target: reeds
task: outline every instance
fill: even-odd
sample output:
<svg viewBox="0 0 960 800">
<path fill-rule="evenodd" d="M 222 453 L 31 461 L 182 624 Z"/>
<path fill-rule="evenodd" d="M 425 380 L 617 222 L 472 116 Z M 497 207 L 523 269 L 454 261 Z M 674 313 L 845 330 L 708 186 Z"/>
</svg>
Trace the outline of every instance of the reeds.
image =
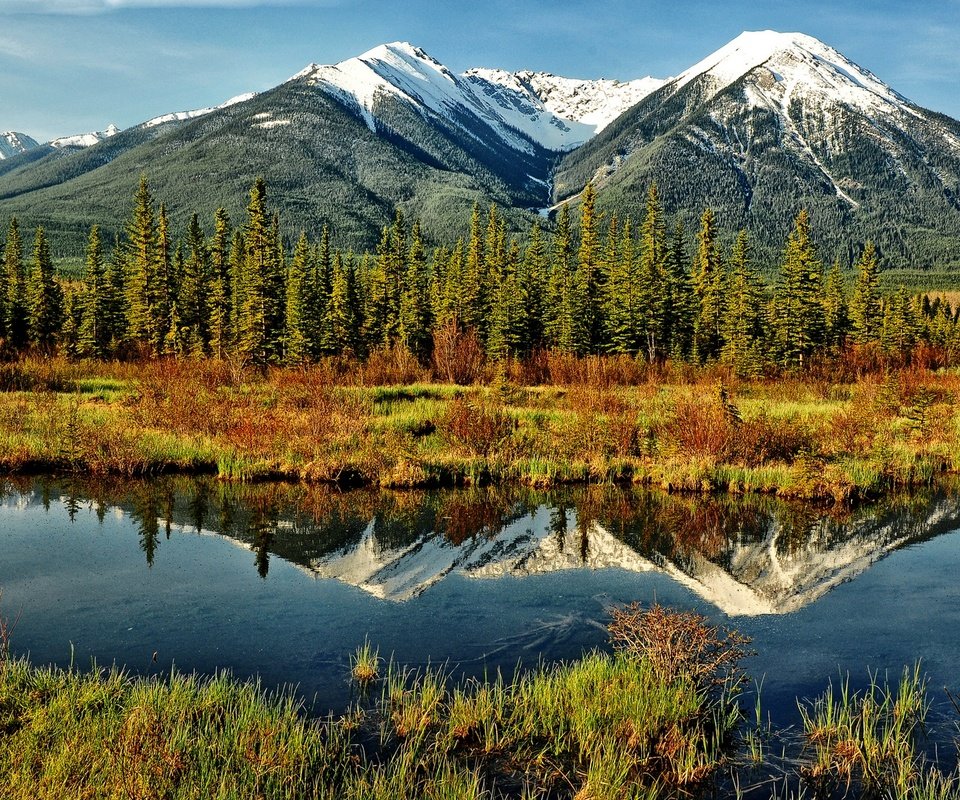
<svg viewBox="0 0 960 800">
<path fill-rule="evenodd" d="M 281 479 L 410 487 L 495 481 L 543 486 L 572 482 L 640 482 L 675 491 L 771 492 L 790 497 L 844 502 L 875 497 L 897 487 L 927 484 L 941 471 L 960 469 L 960 428 L 956 411 L 960 375 L 931 373 L 915 367 L 867 376 L 858 384 L 834 384 L 816 372 L 779 381 L 724 383 L 722 369 L 653 368 L 625 357 L 580 359 L 544 353 L 492 372 L 493 386 L 429 384 L 430 370 L 411 366 L 401 352 L 385 351 L 362 366 L 337 358 L 309 368 L 253 372 L 222 362 L 157 361 L 140 364 L 75 364 L 58 359 L 29 359 L 5 366 L 0 378 L 0 471 L 79 471 L 133 475 L 164 472 L 211 473 L 229 480 Z M 551 386 L 529 387 L 525 370 L 540 370 Z"/>
</svg>

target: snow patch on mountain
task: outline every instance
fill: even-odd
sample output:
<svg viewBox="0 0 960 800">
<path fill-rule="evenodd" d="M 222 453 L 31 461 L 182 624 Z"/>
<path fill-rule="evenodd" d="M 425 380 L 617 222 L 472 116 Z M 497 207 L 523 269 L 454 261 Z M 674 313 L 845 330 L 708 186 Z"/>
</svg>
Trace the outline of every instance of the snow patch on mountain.
<svg viewBox="0 0 960 800">
<path fill-rule="evenodd" d="M 561 120 L 577 123 L 590 132 L 589 138 L 598 133 L 628 109 L 665 84 L 667 80 L 650 77 L 624 82 L 606 79 L 575 79 L 562 77 L 543 72 L 521 71 L 511 73 L 503 70 L 476 68 L 463 73 L 465 77 L 502 86 L 538 104 Z"/>
<path fill-rule="evenodd" d="M 35 139 L 23 133 L 14 131 L 8 131 L 0 133 L 0 160 L 12 157 L 36 148 L 40 145 Z"/>
<path fill-rule="evenodd" d="M 386 97 L 401 98 L 425 114 L 435 114 L 474 136 L 464 119 L 479 120 L 490 128 L 513 149 L 531 152 L 531 141 L 551 151 L 571 150 L 588 140 L 626 109 L 663 84 L 651 77 L 632 82 L 572 80 L 541 73 L 526 72 L 509 73 L 502 70 L 472 69 L 458 76 L 419 48 L 405 42 L 395 42 L 377 47 L 357 57 L 332 65 L 310 64 L 289 80 L 303 80 L 326 91 L 359 112 L 371 131 L 377 132 L 377 104 Z"/>
<path fill-rule="evenodd" d="M 138 126 L 144 128 L 149 128 L 168 123 L 173 122 L 190 120 L 207 115 L 215 111 L 226 108 L 239 103 L 245 102 L 255 97 L 257 93 L 252 92 L 241 94 L 231 98 L 217 106 L 185 111 L 168 113 L 151 119 Z"/>
<path fill-rule="evenodd" d="M 801 95 L 825 97 L 869 113 L 881 113 L 899 110 L 912 113 L 913 109 L 909 101 L 886 85 L 870 72 L 849 60 L 836 50 L 811 36 L 799 33 L 783 33 L 768 31 L 745 32 L 726 45 L 682 73 L 667 85 L 677 91 L 698 77 L 708 77 L 719 91 L 760 67 L 764 68 L 763 76 L 755 76 L 751 86 L 764 98 L 775 101 L 786 112 L 784 101 Z"/>
<path fill-rule="evenodd" d="M 50 146 L 60 149 L 69 147 L 86 148 L 113 136 L 121 131 L 116 125 L 111 124 L 103 131 L 60 137 L 49 142 Z"/>
</svg>

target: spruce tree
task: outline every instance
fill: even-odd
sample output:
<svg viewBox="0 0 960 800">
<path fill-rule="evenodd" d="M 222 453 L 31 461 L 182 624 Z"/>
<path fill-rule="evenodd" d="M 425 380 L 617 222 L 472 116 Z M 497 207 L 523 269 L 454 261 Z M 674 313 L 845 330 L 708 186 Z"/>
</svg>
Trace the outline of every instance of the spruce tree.
<svg viewBox="0 0 960 800">
<path fill-rule="evenodd" d="M 826 280 L 824 299 L 825 325 L 825 342 L 828 347 L 838 350 L 844 346 L 849 330 L 849 317 L 845 282 L 840 267 L 839 261 L 835 260 Z"/>
<path fill-rule="evenodd" d="M 528 353 L 545 345 L 545 322 L 547 315 L 546 305 L 549 280 L 550 265 L 546 242 L 543 236 L 539 220 L 535 220 L 532 225 L 528 242 L 519 270 L 518 283 L 526 308 L 526 330 L 524 336 L 524 350 Z"/>
<path fill-rule="evenodd" d="M 231 234 L 229 217 L 223 208 L 217 208 L 214 219 L 214 232 L 209 251 L 210 264 L 209 325 L 209 346 L 211 354 L 218 359 L 224 358 L 229 347 L 233 313 L 230 266 L 230 246 Z"/>
<path fill-rule="evenodd" d="M 714 360 L 719 357 L 723 344 L 722 333 L 725 303 L 726 278 L 717 241 L 716 221 L 713 211 L 708 206 L 701 218 L 701 225 L 697 238 L 697 248 L 693 268 L 693 285 L 696 301 L 693 336 L 693 349 L 695 357 L 702 362 Z"/>
<path fill-rule="evenodd" d="M 884 350 L 888 353 L 906 357 L 919 339 L 920 327 L 916 312 L 911 303 L 910 297 L 902 285 L 895 293 L 887 298 L 883 305 L 882 320 L 882 326 L 880 332 L 880 343 Z"/>
<path fill-rule="evenodd" d="M 629 216 L 619 234 L 612 226 L 608 235 L 608 260 L 610 264 L 606 287 L 605 315 L 607 328 L 608 352 L 636 355 L 640 350 L 642 326 L 641 290 L 631 222 Z"/>
<path fill-rule="evenodd" d="M 390 279 L 389 268 L 391 233 L 390 228 L 385 226 L 382 230 L 375 256 L 368 263 L 364 270 L 362 284 L 363 290 L 364 344 L 368 351 L 389 343 L 390 314 L 391 310 L 390 295 Z"/>
<path fill-rule="evenodd" d="M 162 336 L 160 272 L 156 225 L 154 216 L 153 201 L 145 174 L 141 178 L 134 200 L 134 210 L 126 228 L 127 251 L 124 259 L 127 269 L 125 281 L 127 316 L 126 328 L 130 339 L 151 354 L 158 354 L 157 341 Z"/>
<path fill-rule="evenodd" d="M 23 248 L 17 217 L 11 219 L 5 244 L 3 269 L 5 294 L 2 309 L 4 316 L 0 323 L 3 335 L 12 347 L 21 348 L 26 344 L 28 331 L 27 308 L 26 272 L 23 257 Z"/>
<path fill-rule="evenodd" d="M 762 302 L 760 282 L 751 265 L 750 246 L 746 231 L 740 231 L 732 249 L 727 271 L 728 277 L 727 301 L 723 329 L 723 347 L 721 351 L 721 360 L 732 367 L 740 377 L 753 377 L 762 370 Z"/>
<path fill-rule="evenodd" d="M 428 357 L 431 344 L 430 332 L 431 318 L 428 290 L 428 274 L 425 248 L 423 242 L 420 222 L 418 218 L 413 225 L 410 236 L 410 245 L 406 263 L 406 273 L 401 292 L 399 316 L 399 333 L 401 343 L 418 358 L 423 360 Z"/>
<path fill-rule="evenodd" d="M 517 275 L 517 270 L 520 260 L 520 247 L 514 240 L 506 253 L 500 278 L 492 287 L 491 307 L 486 350 L 490 358 L 499 361 L 520 353 L 524 344 L 527 323 L 523 298 Z"/>
<path fill-rule="evenodd" d="M 110 263 L 107 268 L 105 285 L 106 323 L 106 333 L 109 354 L 117 353 L 129 338 L 127 323 L 128 319 L 126 287 L 127 268 L 125 258 L 125 248 L 121 237 L 117 236 L 114 242 Z"/>
<path fill-rule="evenodd" d="M 479 205 L 475 204 L 472 211 L 468 243 L 461 284 L 461 297 L 462 325 L 479 330 L 484 323 L 485 301 L 485 253 L 483 229 Z"/>
<path fill-rule="evenodd" d="M 878 340 L 882 323 L 879 283 L 879 266 L 875 248 L 872 242 L 867 242 L 855 268 L 857 273 L 849 308 L 849 314 L 853 340 L 860 344 Z"/>
<path fill-rule="evenodd" d="M 588 351 L 590 344 L 590 332 L 586 323 L 587 287 L 584 274 L 573 261 L 573 245 L 568 205 L 564 204 L 560 210 L 554 235 L 553 260 L 548 288 L 548 298 L 549 314 L 547 318 L 547 337 L 550 345 L 564 352 L 582 354 Z"/>
<path fill-rule="evenodd" d="M 58 337 L 60 353 L 71 359 L 79 357 L 78 347 L 80 318 L 82 301 L 83 287 L 68 287 L 63 293 L 62 319 Z"/>
<path fill-rule="evenodd" d="M 277 218 L 271 219 L 266 206 L 266 185 L 262 178 L 258 178 L 251 190 L 247 211 L 247 221 L 244 232 L 243 297 L 238 322 L 238 351 L 242 357 L 258 365 L 264 365 L 278 360 L 282 347 L 283 323 L 283 261 L 279 238 L 279 227 Z"/>
<path fill-rule="evenodd" d="M 580 239 L 577 256 L 577 264 L 578 278 L 585 301 L 585 305 L 581 313 L 583 324 L 587 331 L 588 349 L 599 349 L 601 342 L 603 330 L 601 306 L 604 282 L 602 272 L 599 227 L 600 217 L 596 210 L 596 195 L 592 183 L 588 182 L 582 192 L 580 198 Z"/>
<path fill-rule="evenodd" d="M 654 182 L 648 191 L 646 214 L 640 233 L 640 258 L 638 267 L 640 287 L 640 303 L 641 345 L 645 350 L 648 360 L 653 361 L 669 353 L 670 348 L 668 319 L 669 297 L 669 279 L 666 266 L 667 256 L 666 231 L 657 187 Z"/>
<path fill-rule="evenodd" d="M 244 232 L 240 229 L 235 229 L 232 234 L 229 259 L 230 291 L 230 327 L 228 333 L 228 350 L 233 353 L 239 353 L 239 347 L 241 327 L 240 319 L 243 314 L 245 299 L 245 280 L 246 246 Z"/>
<path fill-rule="evenodd" d="M 809 215 L 803 209 L 797 216 L 786 246 L 781 273 L 781 280 L 775 303 L 779 349 L 783 363 L 788 366 L 803 365 L 816 350 L 825 344 L 826 330 L 824 303 L 823 267 L 816 255 L 810 237 Z"/>
<path fill-rule="evenodd" d="M 157 339 L 155 345 L 156 349 L 160 350 L 169 335 L 177 336 L 180 332 L 174 327 L 173 319 L 174 315 L 173 306 L 179 294 L 179 281 L 183 263 L 175 261 L 176 247 L 170 229 L 170 224 L 165 204 L 160 202 L 157 214 L 157 264 L 158 268 L 157 295 L 157 302 L 154 313 L 158 321 Z"/>
<path fill-rule="evenodd" d="M 94 225 L 91 229 L 88 242 L 83 286 L 79 304 L 76 338 L 76 355 L 82 358 L 103 358 L 107 353 L 110 345 L 111 333 L 109 324 L 110 316 L 110 294 L 102 252 L 102 246 L 98 226 Z"/>
<path fill-rule="evenodd" d="M 33 252 L 33 262 L 28 284 L 28 325 L 30 341 L 43 351 L 50 352 L 56 343 L 63 320 L 63 293 L 59 283 L 55 278 L 54 269 L 44 229 L 41 225 L 36 230 Z"/>
<path fill-rule="evenodd" d="M 309 358 L 311 350 L 311 339 L 308 319 L 312 311 L 310 307 L 311 289 L 313 268 L 311 247 L 305 233 L 301 232 L 287 274 L 286 301 L 286 323 L 284 360 L 288 365 L 297 366 L 306 362 Z"/>
<path fill-rule="evenodd" d="M 690 356 L 693 348 L 695 321 L 698 304 L 690 274 L 686 251 L 686 234 L 682 219 L 678 219 L 674 228 L 666 263 L 669 289 L 669 299 L 666 311 L 669 329 L 670 353 L 672 358 L 685 359 Z"/>
<path fill-rule="evenodd" d="M 184 329 L 185 349 L 191 355 L 198 358 L 207 355 L 209 351 L 212 292 L 210 258 L 205 237 L 201 228 L 198 216 L 193 214 L 189 223 L 186 242 L 187 252 L 179 282 L 179 291 L 177 297 L 179 324 Z"/>
<path fill-rule="evenodd" d="M 350 356 L 357 355 L 358 346 L 357 327 L 357 317 L 352 297 L 351 284 L 352 280 L 349 264 L 345 264 L 340 252 L 333 255 L 330 301 L 327 307 L 327 318 L 326 327 L 330 330 L 332 340 L 338 343 L 337 353 Z"/>
</svg>

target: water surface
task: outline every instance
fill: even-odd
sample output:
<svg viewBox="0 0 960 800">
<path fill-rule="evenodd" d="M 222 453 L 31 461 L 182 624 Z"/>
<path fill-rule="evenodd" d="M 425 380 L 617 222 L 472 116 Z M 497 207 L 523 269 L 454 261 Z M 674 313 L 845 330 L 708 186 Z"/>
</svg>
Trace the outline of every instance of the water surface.
<svg viewBox="0 0 960 800">
<path fill-rule="evenodd" d="M 608 607 L 636 600 L 692 609 L 752 636 L 757 655 L 746 664 L 751 675 L 763 680 L 764 705 L 778 723 L 797 722 L 796 698 L 820 692 L 827 680 L 849 672 L 855 686 L 865 682 L 868 669 L 895 674 L 920 658 L 933 687 L 960 688 L 960 614 L 956 578 L 960 573 L 960 497 L 941 489 L 850 512 L 836 512 L 764 498 L 686 498 L 641 491 L 595 488 L 553 493 L 490 489 L 416 493 L 348 492 L 280 485 L 246 487 L 184 479 L 90 482 L 47 479 L 7 483 L 0 507 L 0 611 L 9 617 L 21 612 L 12 647 L 38 663 L 121 664 L 139 673 L 229 669 L 241 677 L 259 676 L 268 687 L 291 683 L 320 710 L 341 709 L 349 702 L 348 659 L 365 637 L 405 664 L 446 663 L 453 671 L 476 675 L 546 660 L 576 658 L 586 648 L 604 646 Z"/>
</svg>

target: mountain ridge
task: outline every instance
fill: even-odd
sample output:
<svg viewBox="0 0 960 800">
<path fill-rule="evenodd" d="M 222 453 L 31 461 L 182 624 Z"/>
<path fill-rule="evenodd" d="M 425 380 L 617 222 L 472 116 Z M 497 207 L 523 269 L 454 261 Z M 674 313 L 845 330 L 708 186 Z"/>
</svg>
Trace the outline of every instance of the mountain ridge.
<svg viewBox="0 0 960 800">
<path fill-rule="evenodd" d="M 809 208 L 825 254 L 851 261 L 864 240 L 876 240 L 885 259 L 922 267 L 960 264 L 960 122 L 919 107 L 831 47 L 803 33 L 746 32 L 673 78 L 626 81 L 571 79 L 540 72 L 472 68 L 458 75 L 422 49 L 406 42 L 387 43 L 333 65 L 309 65 L 275 88 L 193 111 L 166 113 L 110 136 L 71 137 L 68 146 L 38 145 L 9 156 L 0 166 L 0 211 L 57 226 L 58 214 L 71 220 L 62 233 L 88 218 L 74 199 L 97 188 L 128 198 L 136 179 L 131 164 L 179 190 L 170 208 L 177 221 L 194 209 L 206 216 L 228 200 L 193 184 L 203 175 L 223 185 L 249 184 L 258 173 L 296 199 L 280 199 L 294 226 L 313 231 L 325 222 L 351 246 L 371 247 L 394 206 L 423 219 L 433 241 L 449 235 L 473 203 L 505 205 L 514 231 L 523 230 L 536 211 L 576 197 L 588 181 L 596 185 L 601 210 L 623 217 L 636 212 L 651 181 L 659 184 L 668 214 L 680 214 L 691 229 L 705 206 L 713 207 L 727 233 L 747 227 L 764 258 L 774 257 L 797 210 Z M 110 201 L 112 221 L 118 225 L 123 204 Z M 315 115 L 320 104 L 328 109 L 325 125 Z M 303 202 L 300 195 L 330 194 Z M 242 197 L 230 202 L 242 214 Z M 357 131 L 358 122 L 374 140 Z"/>
</svg>

